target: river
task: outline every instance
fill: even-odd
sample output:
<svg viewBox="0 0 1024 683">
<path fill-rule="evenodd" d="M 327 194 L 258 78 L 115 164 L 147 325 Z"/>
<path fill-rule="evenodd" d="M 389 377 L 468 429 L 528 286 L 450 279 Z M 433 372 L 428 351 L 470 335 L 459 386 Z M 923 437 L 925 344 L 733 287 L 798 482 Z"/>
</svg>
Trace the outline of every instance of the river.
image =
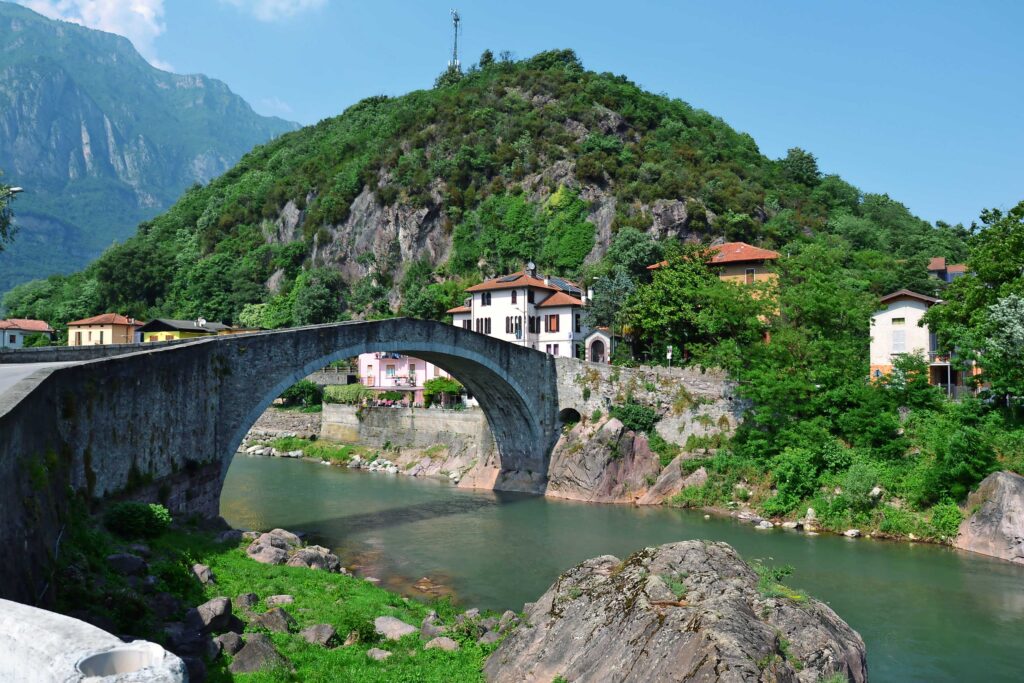
<svg viewBox="0 0 1024 683">
<path fill-rule="evenodd" d="M 258 529 L 278 527 L 307 532 L 312 540 L 337 551 L 346 565 L 357 564 L 362 574 L 380 577 L 384 586 L 408 595 L 422 595 L 411 584 L 424 576 L 453 590 L 459 604 L 497 610 L 518 609 L 541 595 L 561 571 L 587 558 L 609 553 L 622 557 L 644 546 L 695 538 L 726 541 L 747 558 L 796 568 L 787 582 L 830 604 L 866 640 L 871 681 L 1019 681 L 1024 660 L 1024 567 L 926 544 L 907 544 L 823 535 L 811 536 L 780 530 L 761 531 L 735 521 L 683 510 L 575 503 L 524 495 L 460 490 L 443 481 L 351 471 L 306 461 L 238 456 L 230 469 L 221 499 L 221 514 L 235 527 Z"/>
</svg>

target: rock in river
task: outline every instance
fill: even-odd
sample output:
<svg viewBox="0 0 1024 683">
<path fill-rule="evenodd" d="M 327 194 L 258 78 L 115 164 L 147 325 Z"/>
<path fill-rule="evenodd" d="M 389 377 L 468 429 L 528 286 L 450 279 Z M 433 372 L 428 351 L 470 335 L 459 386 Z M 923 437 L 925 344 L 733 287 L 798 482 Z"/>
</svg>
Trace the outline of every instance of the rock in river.
<svg viewBox="0 0 1024 683">
<path fill-rule="evenodd" d="M 1024 476 L 1004 471 L 991 474 L 983 480 L 976 491 L 967 498 L 967 508 L 976 510 L 971 516 L 962 522 L 954 545 L 958 548 L 1007 560 L 1017 563 L 1024 563 Z"/>
<path fill-rule="evenodd" d="M 855 683 L 868 679 L 864 641 L 826 605 L 816 600 L 766 597 L 758 591 L 758 576 L 728 544 L 697 541 L 674 543 L 639 551 L 623 562 L 609 555 L 591 559 L 562 574 L 537 602 L 525 606 L 525 623 L 511 633 L 485 663 L 485 675 L 490 682 L 550 681 L 559 676 L 571 681 L 661 682 L 680 681 L 794 681 L 811 683 L 836 672 Z"/>
</svg>

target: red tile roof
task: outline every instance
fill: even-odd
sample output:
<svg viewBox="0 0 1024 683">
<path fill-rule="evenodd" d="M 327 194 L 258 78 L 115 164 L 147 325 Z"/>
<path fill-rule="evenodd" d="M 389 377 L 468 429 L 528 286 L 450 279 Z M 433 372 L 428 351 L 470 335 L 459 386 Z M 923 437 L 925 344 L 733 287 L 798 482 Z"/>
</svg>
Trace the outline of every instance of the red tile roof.
<svg viewBox="0 0 1024 683">
<path fill-rule="evenodd" d="M 718 265 L 732 263 L 773 260 L 779 258 L 780 254 L 774 251 L 760 248 L 741 242 L 730 242 L 709 247 L 707 252 L 710 256 L 706 262 L 711 265 Z M 647 270 L 654 270 L 668 266 L 668 260 L 647 266 Z"/>
<path fill-rule="evenodd" d="M 555 291 L 561 291 L 561 287 L 554 283 L 556 279 L 579 289 L 576 284 L 561 278 L 555 278 L 546 283 L 544 279 L 532 276 L 521 270 L 508 275 L 492 278 L 466 289 L 467 292 L 475 292 L 530 287 Z"/>
<path fill-rule="evenodd" d="M 95 325 L 105 325 L 109 324 L 118 325 L 142 325 L 143 323 L 134 319 L 114 313 L 107 313 L 67 323 L 68 326 Z"/>
<path fill-rule="evenodd" d="M 955 264 L 947 266 L 947 272 L 952 274 L 959 273 L 967 273 L 967 264 Z"/>
<path fill-rule="evenodd" d="M 447 313 L 454 314 L 466 313 L 470 313 L 471 309 L 467 306 L 463 305 L 462 306 L 458 306 L 448 310 Z"/>
<path fill-rule="evenodd" d="M 579 299 L 572 296 L 564 292 L 557 292 L 536 306 L 539 308 L 545 307 L 568 306 L 584 306 L 583 302 Z"/>
<path fill-rule="evenodd" d="M 917 293 L 907 289 L 902 289 L 879 298 L 881 303 L 885 303 L 900 298 L 911 298 L 923 301 L 930 304 L 939 303 L 941 300 L 937 298 Z"/>
<path fill-rule="evenodd" d="M 946 269 L 946 262 L 944 257 L 933 257 L 929 259 L 928 271 L 940 271 Z"/>
<path fill-rule="evenodd" d="M 0 329 L 14 329 L 34 333 L 53 333 L 54 331 L 46 322 L 38 320 L 11 318 L 13 319 L 0 320 Z"/>
<path fill-rule="evenodd" d="M 772 260 L 779 258 L 780 254 L 774 251 L 760 248 L 741 242 L 731 242 L 712 247 L 708 250 L 715 253 L 709 260 L 710 264 L 718 264 L 753 261 Z"/>
</svg>

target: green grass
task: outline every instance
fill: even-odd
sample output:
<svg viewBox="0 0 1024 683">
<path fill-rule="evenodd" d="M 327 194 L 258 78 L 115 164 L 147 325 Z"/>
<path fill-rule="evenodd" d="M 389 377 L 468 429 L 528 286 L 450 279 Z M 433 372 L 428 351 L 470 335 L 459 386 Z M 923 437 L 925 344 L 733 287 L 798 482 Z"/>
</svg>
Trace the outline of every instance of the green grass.
<svg viewBox="0 0 1024 683">
<path fill-rule="evenodd" d="M 253 674 L 233 675 L 227 670 L 231 660 L 223 657 L 209 664 L 209 680 L 216 683 L 231 681 L 376 682 L 417 682 L 482 681 L 482 663 L 496 645 L 481 646 L 465 630 L 453 629 L 448 635 L 461 643 L 460 651 L 425 650 L 417 634 L 395 641 L 379 641 L 372 626 L 376 616 L 393 616 L 418 627 L 430 609 L 435 609 L 445 623 L 452 624 L 456 611 L 446 599 L 429 605 L 391 593 L 359 578 L 298 567 L 262 565 L 248 558 L 243 550 L 247 541 L 237 547 L 215 543 L 209 534 L 175 528 L 150 542 L 152 571 L 159 579 L 158 589 L 173 593 L 189 607 L 220 595 L 234 599 L 241 593 L 254 592 L 262 599 L 274 594 L 291 594 L 296 602 L 284 607 L 298 622 L 294 634 L 268 634 L 280 652 L 292 662 L 295 671 L 264 671 Z M 360 643 L 347 647 L 325 648 L 307 643 L 296 633 L 304 627 L 325 623 L 333 625 L 342 640 L 353 630 L 361 635 Z M 61 585 L 65 609 L 82 609 L 110 613 L 106 606 L 112 594 L 73 589 L 73 585 Z M 109 553 L 118 543 L 94 521 L 83 515 L 74 538 L 91 552 L 94 547 Z M 135 634 L 151 640 L 161 640 L 156 620 L 143 614 L 135 620 Z M 110 575 L 105 563 L 97 563 L 78 584 L 104 584 L 118 577 Z M 203 587 L 192 577 L 190 567 L 197 562 L 210 565 L 216 583 Z M 394 652 L 388 660 L 379 662 L 367 658 L 366 651 L 373 646 Z M 125 586 L 116 590 L 126 604 L 143 606 L 142 600 Z M 74 545 L 64 549 L 73 555 L 82 551 Z M 262 602 L 254 610 L 264 611 Z"/>
<path fill-rule="evenodd" d="M 295 437 L 284 437 L 270 441 L 266 444 L 283 452 L 302 450 L 305 457 L 315 458 L 326 461 L 348 463 L 356 454 L 369 459 L 370 449 L 361 446 L 348 444 L 334 444 L 321 441 L 312 441 Z"/>
<path fill-rule="evenodd" d="M 297 620 L 299 629 L 327 622 L 334 626 L 342 639 L 353 629 L 367 636 L 373 633 L 373 619 L 388 614 L 418 627 L 431 607 L 379 588 L 361 579 L 302 568 L 261 565 L 249 559 L 241 549 L 209 549 L 201 552 L 203 561 L 211 567 L 218 583 L 204 589 L 204 599 L 222 596 L 233 597 L 246 592 L 254 592 L 262 598 L 275 594 L 293 594 L 295 603 L 284 607 Z M 329 649 L 307 643 L 296 634 L 269 634 L 279 651 L 293 663 L 297 673 L 267 672 L 231 677 L 226 671 L 226 661 L 212 673 L 210 681 L 390 681 L 480 681 L 483 661 L 494 646 L 482 647 L 469 638 L 461 638 L 459 651 L 450 653 L 437 650 L 424 650 L 418 635 L 408 636 L 400 641 L 377 641 L 372 638 L 352 646 Z M 382 662 L 371 661 L 365 653 L 372 646 L 394 652 L 393 656 Z"/>
</svg>

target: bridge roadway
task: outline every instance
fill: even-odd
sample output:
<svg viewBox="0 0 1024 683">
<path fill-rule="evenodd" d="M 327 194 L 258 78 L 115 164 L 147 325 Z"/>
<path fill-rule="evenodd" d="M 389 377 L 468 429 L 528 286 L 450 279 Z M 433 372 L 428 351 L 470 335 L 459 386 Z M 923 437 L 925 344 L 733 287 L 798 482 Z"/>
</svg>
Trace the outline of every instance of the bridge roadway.
<svg viewBox="0 0 1024 683">
<path fill-rule="evenodd" d="M 43 362 L 39 363 L 11 364 L 0 364 L 0 395 L 4 394 L 16 384 L 39 370 L 64 367 L 75 363 L 72 362 Z"/>
</svg>

